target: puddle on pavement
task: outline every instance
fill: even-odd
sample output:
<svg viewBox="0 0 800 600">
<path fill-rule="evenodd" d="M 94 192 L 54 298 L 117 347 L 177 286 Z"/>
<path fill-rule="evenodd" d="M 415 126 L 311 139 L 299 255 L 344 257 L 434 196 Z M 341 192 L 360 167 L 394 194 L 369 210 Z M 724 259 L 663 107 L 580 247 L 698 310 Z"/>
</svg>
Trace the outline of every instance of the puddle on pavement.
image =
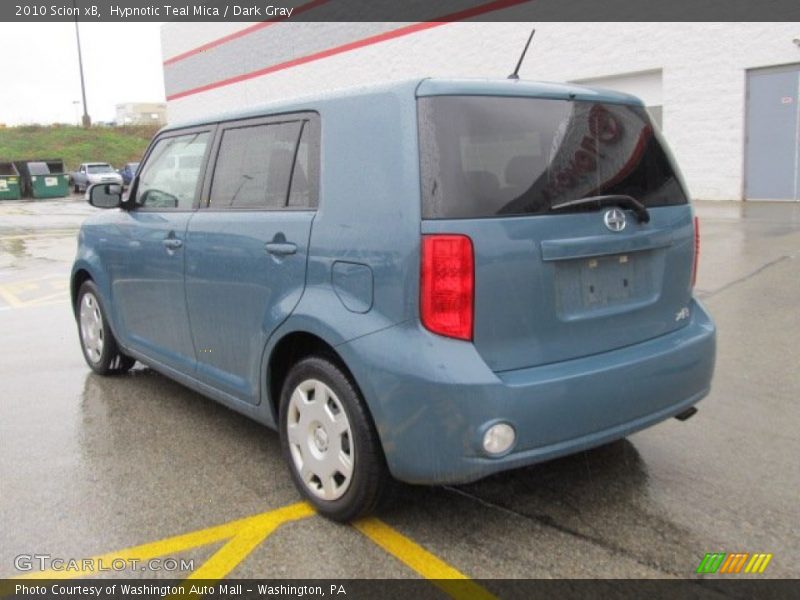
<svg viewBox="0 0 800 600">
<path fill-rule="evenodd" d="M 75 256 L 77 240 L 77 231 L 57 235 L 44 235 L 40 236 L 32 235 L 12 235 L 4 238 L 0 236 L 0 269 L 7 268 L 21 268 L 31 266 L 35 263 L 50 262 L 69 264 Z"/>
</svg>

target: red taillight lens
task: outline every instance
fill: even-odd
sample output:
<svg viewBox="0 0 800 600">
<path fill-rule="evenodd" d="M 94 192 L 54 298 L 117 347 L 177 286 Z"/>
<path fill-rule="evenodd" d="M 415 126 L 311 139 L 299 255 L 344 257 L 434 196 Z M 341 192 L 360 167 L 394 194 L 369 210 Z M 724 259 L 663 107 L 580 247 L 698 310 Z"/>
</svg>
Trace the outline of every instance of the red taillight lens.
<svg viewBox="0 0 800 600">
<path fill-rule="evenodd" d="M 474 267 L 473 246 L 470 238 L 463 235 L 437 235 L 422 236 L 422 251 L 420 305 L 421 320 L 424 326 L 434 333 L 465 340 L 471 340 L 473 335 L 474 303 Z"/>
<path fill-rule="evenodd" d="M 700 248 L 700 242 L 699 219 L 695 215 L 694 220 L 694 250 L 693 265 L 691 281 L 691 287 L 694 288 L 696 283 Z"/>
</svg>

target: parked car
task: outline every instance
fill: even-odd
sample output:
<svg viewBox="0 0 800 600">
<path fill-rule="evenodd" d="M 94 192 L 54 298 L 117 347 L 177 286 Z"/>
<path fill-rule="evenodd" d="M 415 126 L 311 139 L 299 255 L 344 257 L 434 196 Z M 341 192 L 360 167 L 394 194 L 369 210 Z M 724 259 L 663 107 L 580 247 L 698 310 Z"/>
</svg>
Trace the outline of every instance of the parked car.
<svg viewBox="0 0 800 600">
<path fill-rule="evenodd" d="M 283 453 L 297 487 L 324 516 L 347 521 L 372 510 L 390 477 L 417 484 L 461 483 L 607 443 L 672 417 L 686 420 L 709 390 L 715 358 L 715 327 L 693 294 L 699 243 L 697 224 L 685 187 L 666 144 L 638 98 L 578 86 L 516 81 L 426 79 L 319 96 L 165 129 L 157 134 L 124 201 L 118 184 L 92 187 L 91 203 L 110 208 L 83 223 L 71 280 L 71 298 L 88 367 L 101 374 L 125 372 L 136 360 L 280 432 Z"/>
<path fill-rule="evenodd" d="M 138 168 L 139 164 L 138 162 L 128 162 L 130 163 L 125 163 L 125 165 L 117 171 L 121 176 L 124 185 L 129 186 L 134 177 Z"/>
<path fill-rule="evenodd" d="M 107 163 L 82 163 L 78 170 L 70 174 L 70 183 L 75 193 L 81 193 L 86 191 L 92 185 L 100 183 L 112 183 L 122 185 L 123 179 L 121 175 L 115 171 L 111 165 Z"/>
</svg>

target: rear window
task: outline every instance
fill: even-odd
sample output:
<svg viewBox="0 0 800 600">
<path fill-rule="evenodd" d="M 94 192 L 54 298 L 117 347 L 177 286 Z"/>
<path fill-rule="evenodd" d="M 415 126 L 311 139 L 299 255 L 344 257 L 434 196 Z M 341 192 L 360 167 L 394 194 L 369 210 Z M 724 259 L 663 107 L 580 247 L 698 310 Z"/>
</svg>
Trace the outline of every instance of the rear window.
<svg viewBox="0 0 800 600">
<path fill-rule="evenodd" d="M 592 196 L 618 194 L 630 195 L 648 207 L 685 204 L 687 197 L 661 139 L 643 107 L 594 102 L 504 97 L 442 96 L 419 99 L 419 114 L 423 207 L 423 218 L 467 218 L 547 213 L 553 205 Z M 586 210 L 580 206 L 571 210 Z"/>
</svg>

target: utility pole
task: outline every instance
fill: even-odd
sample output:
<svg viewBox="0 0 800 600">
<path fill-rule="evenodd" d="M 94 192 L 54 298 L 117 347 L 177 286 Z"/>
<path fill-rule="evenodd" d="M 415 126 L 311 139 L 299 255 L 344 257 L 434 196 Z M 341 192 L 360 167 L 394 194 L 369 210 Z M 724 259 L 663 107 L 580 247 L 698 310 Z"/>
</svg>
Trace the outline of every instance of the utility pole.
<svg viewBox="0 0 800 600">
<path fill-rule="evenodd" d="M 82 124 L 85 129 L 91 127 L 91 119 L 88 113 L 88 109 L 87 105 L 83 67 L 81 47 L 76 2 L 76 0 L 72 0 L 73 6 L 75 9 L 75 28 L 78 54 L 80 78 L 83 103 L 83 109 Z"/>
</svg>

